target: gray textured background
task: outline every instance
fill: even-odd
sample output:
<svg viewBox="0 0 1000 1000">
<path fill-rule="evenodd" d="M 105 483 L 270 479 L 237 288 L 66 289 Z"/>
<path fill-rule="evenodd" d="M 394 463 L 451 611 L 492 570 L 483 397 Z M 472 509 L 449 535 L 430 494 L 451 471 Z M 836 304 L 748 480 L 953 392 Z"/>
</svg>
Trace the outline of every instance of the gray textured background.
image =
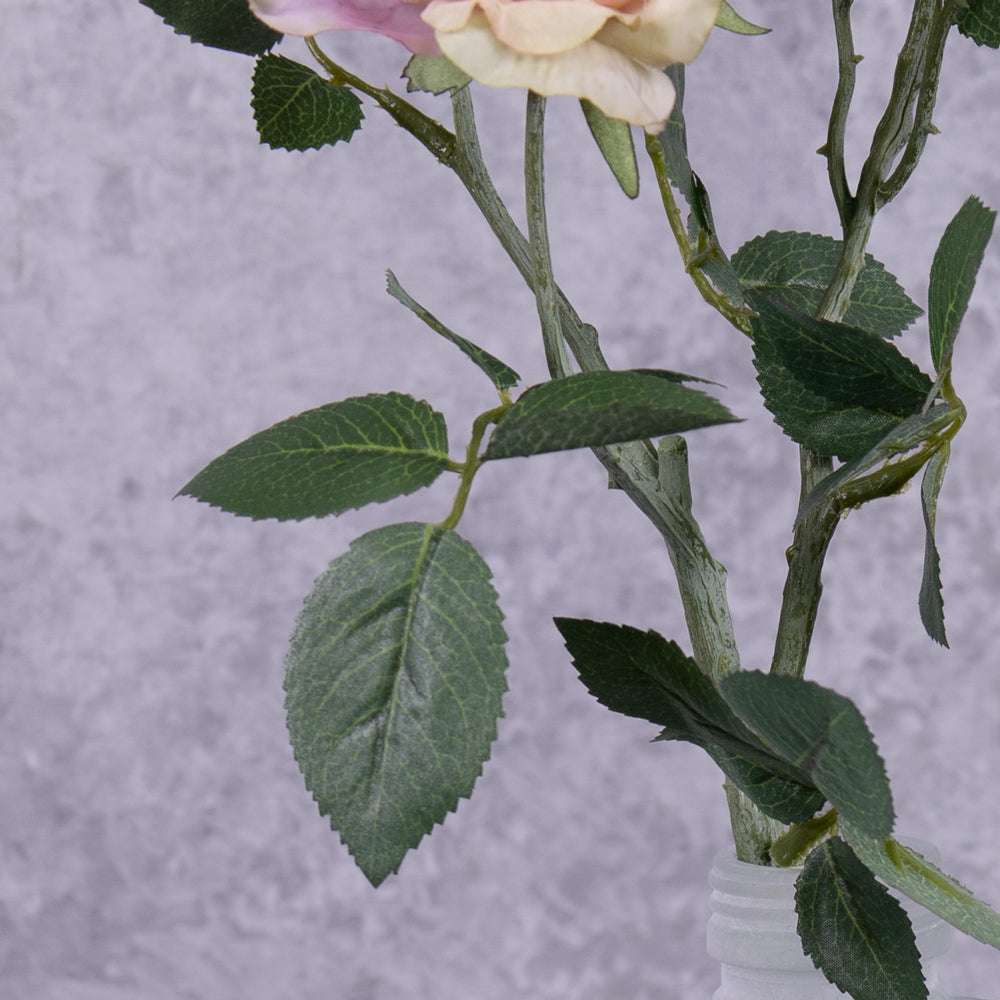
<svg viewBox="0 0 1000 1000">
<path fill-rule="evenodd" d="M 285 644 L 304 592 L 354 535 L 392 519 L 443 517 L 449 497 L 435 488 L 394 505 L 309 524 L 250 523 L 171 496 L 200 466 L 238 440 L 294 412 L 351 394 L 396 388 L 428 399 L 448 414 L 456 450 L 471 416 L 492 403 L 489 384 L 382 292 L 385 266 L 427 307 L 537 380 L 543 372 L 531 301 L 458 186 L 376 110 L 350 147 L 298 155 L 258 147 L 248 105 L 250 60 L 188 44 L 133 0 L 5 0 L 0 46 L 0 463 L 0 999 L 5 1000 L 558 1000 L 708 1000 L 716 976 L 703 951 L 707 867 L 728 833 L 718 774 L 698 751 L 648 743 L 649 727 L 605 713 L 578 685 L 549 619 L 554 614 L 595 616 L 681 634 L 677 595 L 656 536 L 584 452 L 486 468 L 461 528 L 493 567 L 509 629 L 510 683 L 498 744 L 475 793 L 377 893 L 368 886 L 305 792 L 286 743 L 280 692 Z M 894 777 L 900 830 L 938 842 L 952 870 L 995 904 L 1000 903 L 1000 679 L 997 674 L 1000 509 L 996 453 L 1000 253 L 991 247 L 960 344 L 956 383 L 972 414 L 955 452 L 938 522 L 952 651 L 923 638 L 916 611 L 923 531 L 916 491 L 850 517 L 832 548 L 812 674 L 855 698 L 866 712 Z M 795 490 L 794 453 L 758 402 L 746 344 L 705 309 L 681 275 L 651 184 L 635 205 L 619 196 L 571 101 L 550 102 L 550 196 L 557 274 L 584 317 L 598 325 L 614 364 L 671 366 L 725 382 L 724 399 L 747 422 L 691 436 L 697 511 L 716 554 L 728 567 L 737 629 L 748 665 L 767 663 Z M 729 249 L 769 227 L 837 231 L 820 157 L 835 68 L 827 4 L 747 1 L 745 13 L 777 27 L 770 37 L 749 42 L 718 32 L 689 74 L 692 157 L 713 195 L 719 229 Z M 935 137 L 913 186 L 878 221 L 872 247 L 921 302 L 936 237 L 970 191 L 1000 206 L 1000 57 L 956 37 L 946 66 Z M 856 5 L 861 64 L 856 136 L 866 133 L 881 107 L 907 4 Z M 480 116 L 490 162 L 516 205 L 522 95 L 481 93 Z M 962 940 L 945 966 L 954 991 L 996 996 L 1000 956 Z M 373 36 L 339 36 L 330 49 L 375 82 L 398 76 L 402 50 Z M 925 325 L 917 324 L 907 349 L 925 361 Z"/>
</svg>

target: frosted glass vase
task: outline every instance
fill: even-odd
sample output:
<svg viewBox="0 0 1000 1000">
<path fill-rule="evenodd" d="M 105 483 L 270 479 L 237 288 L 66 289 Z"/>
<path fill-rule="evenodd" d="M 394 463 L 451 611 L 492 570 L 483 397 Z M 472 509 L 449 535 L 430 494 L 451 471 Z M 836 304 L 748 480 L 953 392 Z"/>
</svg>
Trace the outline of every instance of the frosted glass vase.
<svg viewBox="0 0 1000 1000">
<path fill-rule="evenodd" d="M 794 908 L 794 884 L 800 869 L 762 867 L 737 861 L 732 850 L 718 854 L 709 878 L 711 915 L 708 922 L 707 943 L 709 954 L 721 963 L 721 983 L 712 1000 L 845 1000 L 846 995 L 832 985 L 804 954 L 796 930 L 796 914 Z M 916 936 L 931 1000 L 950 1000 L 938 984 L 936 961 L 951 945 L 951 926 L 922 907 L 904 900 Z M 932 860 L 935 852 L 926 845 L 913 844 Z"/>
</svg>

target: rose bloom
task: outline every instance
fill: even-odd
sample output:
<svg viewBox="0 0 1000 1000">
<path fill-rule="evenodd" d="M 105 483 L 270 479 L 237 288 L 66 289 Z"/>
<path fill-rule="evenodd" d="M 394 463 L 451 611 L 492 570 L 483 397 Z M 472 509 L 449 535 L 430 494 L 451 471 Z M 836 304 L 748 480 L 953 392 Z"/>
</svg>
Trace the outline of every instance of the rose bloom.
<svg viewBox="0 0 1000 1000">
<path fill-rule="evenodd" d="M 588 99 L 610 117 L 623 119 L 652 133 L 661 130 L 673 107 L 675 91 L 662 69 L 673 63 L 689 63 L 697 56 L 716 20 L 721 0 L 248 0 L 256 16 L 279 32 L 307 36 L 334 29 L 372 30 L 398 40 L 415 53 L 446 56 L 473 79 L 490 86 L 527 88 L 541 95 L 568 95 Z"/>
</svg>

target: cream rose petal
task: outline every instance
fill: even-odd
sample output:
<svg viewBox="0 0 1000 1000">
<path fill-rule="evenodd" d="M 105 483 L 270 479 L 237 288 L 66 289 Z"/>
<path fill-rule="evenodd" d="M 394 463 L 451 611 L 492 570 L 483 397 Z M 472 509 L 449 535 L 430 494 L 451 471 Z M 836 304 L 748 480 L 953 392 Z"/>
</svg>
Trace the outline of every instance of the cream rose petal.
<svg viewBox="0 0 1000 1000">
<path fill-rule="evenodd" d="M 655 133 L 661 130 L 673 107 L 675 92 L 670 79 L 659 70 L 641 64 L 607 45 L 595 40 L 587 41 L 567 52 L 540 56 L 515 52 L 497 40 L 485 16 L 477 12 L 472 15 L 465 27 L 457 31 L 436 33 L 443 53 L 474 79 L 489 86 L 526 88 L 545 96 L 570 95 L 588 99 L 610 117 L 623 119 Z M 573 0 L 558 0 L 567 4 Z"/>
<path fill-rule="evenodd" d="M 639 11 L 638 22 L 628 26 L 619 20 L 609 20 L 598 35 L 599 39 L 641 62 L 654 66 L 665 67 L 674 63 L 690 63 L 697 57 L 714 25 L 722 0 L 646 0 Z"/>
<path fill-rule="evenodd" d="M 545 55 L 561 52 L 574 48 L 593 38 L 612 17 L 630 23 L 637 21 L 639 15 L 621 12 L 598 0 L 431 0 L 423 14 L 423 19 L 438 31 L 451 32 L 463 29 L 478 10 L 485 16 L 496 38 L 511 49 L 524 54 Z"/>
</svg>

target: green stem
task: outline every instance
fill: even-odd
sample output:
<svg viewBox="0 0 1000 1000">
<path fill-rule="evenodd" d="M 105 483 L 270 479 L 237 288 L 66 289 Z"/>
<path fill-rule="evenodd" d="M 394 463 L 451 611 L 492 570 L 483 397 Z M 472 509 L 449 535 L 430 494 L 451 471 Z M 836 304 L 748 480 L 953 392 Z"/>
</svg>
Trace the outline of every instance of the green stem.
<svg viewBox="0 0 1000 1000">
<path fill-rule="evenodd" d="M 853 84 L 853 66 L 857 61 L 850 30 L 851 0 L 833 0 L 840 69 L 840 80 L 831 115 L 826 152 L 831 173 L 831 185 L 844 227 L 843 250 L 816 316 L 839 323 L 848 308 L 857 278 L 864 266 L 865 252 L 876 212 L 899 191 L 914 170 L 929 131 L 945 41 L 954 11 L 953 0 L 939 6 L 938 0 L 915 0 L 907 37 L 897 59 L 892 91 L 885 111 L 874 132 L 869 154 L 861 172 L 856 195 L 851 199 L 842 171 L 844 132 Z M 839 521 L 840 509 L 832 501 L 817 505 L 797 520 L 788 554 L 788 568 L 771 667 L 772 672 L 801 677 L 804 671 L 822 592 L 821 574 L 825 556 Z M 832 461 L 801 448 L 801 503 L 820 479 L 832 471 Z M 867 477 L 851 484 L 852 506 L 885 494 L 874 480 Z M 900 151 L 904 153 L 894 173 L 889 174 Z M 868 496 L 862 495 L 865 488 L 873 490 Z"/>
<path fill-rule="evenodd" d="M 509 402 L 479 414 L 474 421 L 469 442 L 467 446 L 465 462 L 460 466 L 461 480 L 450 513 L 438 526 L 451 531 L 458 525 L 464 511 L 475 475 L 482 464 L 479 454 L 479 449 L 488 427 L 498 421 L 511 406 Z"/>
<path fill-rule="evenodd" d="M 551 378 L 565 377 L 572 371 L 566 349 L 559 312 L 547 227 L 544 187 L 544 120 L 546 99 L 530 90 L 527 96 L 524 163 L 527 224 L 531 266 L 537 310 L 540 322 L 545 356 Z"/>
</svg>

